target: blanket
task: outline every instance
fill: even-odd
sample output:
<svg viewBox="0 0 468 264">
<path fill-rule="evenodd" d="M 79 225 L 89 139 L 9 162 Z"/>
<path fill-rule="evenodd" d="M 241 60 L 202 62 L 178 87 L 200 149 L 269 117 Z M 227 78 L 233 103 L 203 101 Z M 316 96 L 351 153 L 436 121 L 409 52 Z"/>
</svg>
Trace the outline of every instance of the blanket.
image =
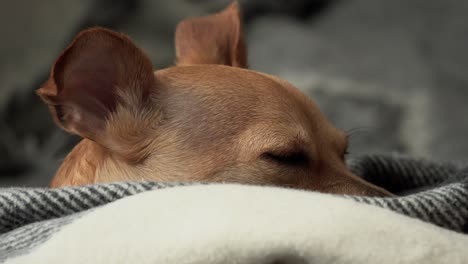
<svg viewBox="0 0 468 264">
<path fill-rule="evenodd" d="M 395 253 L 391 260 L 398 256 L 402 263 L 448 263 L 461 263 L 466 257 L 467 238 L 460 232 L 467 232 L 468 210 L 467 171 L 459 164 L 442 164 L 400 156 L 372 155 L 350 161 L 350 166 L 357 174 L 394 192 L 406 194 L 395 198 L 377 198 L 331 195 L 279 188 L 230 185 L 197 185 L 138 182 L 117 183 L 58 189 L 33 189 L 13 188 L 0 190 L 0 260 L 12 263 L 71 263 L 128 263 L 146 259 L 151 263 L 356 263 L 383 261 L 391 252 Z M 248 228 L 247 221 L 259 228 L 264 217 L 281 226 L 282 233 L 272 227 L 257 231 Z M 224 253 L 217 255 L 212 250 L 223 246 Z M 181 255 L 161 254 L 166 248 Z M 155 237 L 136 236 L 145 230 Z M 129 233 L 128 226 L 143 229 Z M 147 248 L 152 248 L 146 255 L 139 251 Z M 279 217 L 285 213 L 290 216 L 287 220 Z M 213 227 L 205 223 L 222 223 Z M 81 234 L 87 234 L 87 238 L 81 241 Z M 172 221 L 163 222 L 169 216 L 173 217 Z M 277 206 L 286 202 L 290 205 L 285 207 Z M 240 233 L 247 236 L 239 241 Z M 258 242 L 262 247 L 251 247 Z M 172 235 L 169 231 L 180 230 Z M 206 245 L 203 249 L 195 245 Z M 173 259 L 179 256 L 187 259 Z M 232 234 L 226 234 L 232 228 Z M 252 206 L 257 208 L 250 212 Z"/>
</svg>

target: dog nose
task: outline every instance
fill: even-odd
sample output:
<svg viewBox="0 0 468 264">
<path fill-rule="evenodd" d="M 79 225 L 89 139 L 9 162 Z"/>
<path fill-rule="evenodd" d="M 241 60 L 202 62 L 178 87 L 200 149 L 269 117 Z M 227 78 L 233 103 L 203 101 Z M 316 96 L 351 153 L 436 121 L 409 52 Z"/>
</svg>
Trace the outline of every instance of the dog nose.
<svg viewBox="0 0 468 264">
<path fill-rule="evenodd" d="M 350 194 L 355 195 L 363 196 L 380 197 L 390 197 L 395 195 L 391 193 L 383 188 L 379 187 L 375 185 L 365 181 L 360 178 L 356 181 L 349 184 L 348 187 Z"/>
<path fill-rule="evenodd" d="M 375 185 L 354 174 L 349 171 L 347 171 L 347 177 L 345 177 L 349 180 L 350 188 L 355 190 L 356 192 L 355 196 L 356 195 L 364 196 L 381 197 L 387 197 L 396 196 L 383 188 Z"/>
<path fill-rule="evenodd" d="M 364 196 L 379 197 L 390 197 L 394 195 L 385 189 L 366 181 L 360 177 L 348 171 L 343 174 L 341 174 L 337 182 L 341 184 L 334 184 L 333 186 L 335 190 L 332 190 L 332 192 L 350 195 Z"/>
<path fill-rule="evenodd" d="M 395 195 L 386 190 L 379 187 L 375 186 L 375 190 L 374 188 L 367 190 L 365 196 L 380 197 L 390 197 L 395 196 Z"/>
<path fill-rule="evenodd" d="M 339 187 L 326 190 L 324 191 L 332 193 L 349 195 L 358 196 L 381 197 L 389 197 L 394 196 L 393 194 L 379 187 L 375 186 L 371 186 L 352 183 L 352 184 L 347 183 Z"/>
</svg>

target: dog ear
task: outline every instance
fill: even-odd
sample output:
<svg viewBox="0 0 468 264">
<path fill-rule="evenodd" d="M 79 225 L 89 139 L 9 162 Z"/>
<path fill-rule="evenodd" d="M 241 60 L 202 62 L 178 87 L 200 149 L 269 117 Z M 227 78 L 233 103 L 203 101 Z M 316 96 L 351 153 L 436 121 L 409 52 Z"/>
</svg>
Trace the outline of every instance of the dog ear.
<svg viewBox="0 0 468 264">
<path fill-rule="evenodd" d="M 187 19 L 178 24 L 175 37 L 177 65 L 203 64 L 221 64 L 243 68 L 247 68 L 247 53 L 243 33 L 238 2 L 234 2 L 222 11 L 212 15 Z"/>
<path fill-rule="evenodd" d="M 103 132 L 110 114 L 116 110 L 117 106 L 129 104 L 143 103 L 155 81 L 151 62 L 143 52 L 135 46 L 129 38 L 122 34 L 101 28 L 93 28 L 81 32 L 59 57 L 52 69 L 49 80 L 41 88 L 37 90 L 37 94 L 48 104 L 52 115 L 57 124 L 65 130 L 83 137 L 99 142 L 100 137 L 104 137 Z"/>
</svg>

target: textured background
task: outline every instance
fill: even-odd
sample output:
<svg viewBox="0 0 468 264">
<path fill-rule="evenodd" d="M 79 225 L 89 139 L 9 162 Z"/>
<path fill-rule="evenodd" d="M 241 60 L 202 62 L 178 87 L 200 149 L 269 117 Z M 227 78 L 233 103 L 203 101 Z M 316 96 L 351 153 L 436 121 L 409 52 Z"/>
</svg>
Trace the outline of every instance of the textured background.
<svg viewBox="0 0 468 264">
<path fill-rule="evenodd" d="M 468 1 L 441 0 L 349 0 L 345 1 L 307 0 L 240 0 L 244 13 L 250 64 L 252 69 L 277 75 L 291 82 L 313 98 L 336 126 L 348 131 L 352 130 L 350 155 L 380 152 L 401 152 L 414 156 L 442 160 L 468 161 L 468 142 L 464 139 L 468 132 L 468 107 L 465 103 L 468 95 Z M 79 30 L 96 25 L 108 27 L 128 34 L 150 55 L 156 68 L 172 65 L 174 59 L 173 34 L 177 22 L 186 17 L 207 14 L 221 9 L 228 4 L 228 0 L 51 0 L 35 1 L 20 0 L 3 2 L 0 9 L 0 145 L 0 186 L 43 186 L 47 184 L 61 160 L 78 139 L 61 132 L 53 123 L 46 108 L 33 93 L 45 81 L 53 61 Z"/>
</svg>

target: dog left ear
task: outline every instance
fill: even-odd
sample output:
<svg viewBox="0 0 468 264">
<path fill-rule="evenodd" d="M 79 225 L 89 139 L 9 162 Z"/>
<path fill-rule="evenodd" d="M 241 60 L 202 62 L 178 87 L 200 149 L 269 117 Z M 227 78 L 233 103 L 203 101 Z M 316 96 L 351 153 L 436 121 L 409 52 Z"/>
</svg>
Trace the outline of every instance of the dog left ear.
<svg viewBox="0 0 468 264">
<path fill-rule="evenodd" d="M 93 28 L 81 32 L 61 55 L 53 67 L 49 79 L 44 86 L 37 90 L 38 95 L 48 104 L 52 115 L 57 124 L 68 132 L 87 138 L 102 144 L 107 140 L 105 130 L 111 115 L 119 106 L 135 108 L 144 104 L 155 82 L 151 61 L 142 51 L 135 46 L 129 38 L 122 34 L 101 28 Z"/>
<path fill-rule="evenodd" d="M 239 4 L 235 1 L 221 12 L 212 15 L 187 19 L 181 22 L 177 27 L 175 38 L 177 65 L 206 64 L 220 64 L 244 68 L 247 68 L 247 55 L 242 26 Z"/>
</svg>

